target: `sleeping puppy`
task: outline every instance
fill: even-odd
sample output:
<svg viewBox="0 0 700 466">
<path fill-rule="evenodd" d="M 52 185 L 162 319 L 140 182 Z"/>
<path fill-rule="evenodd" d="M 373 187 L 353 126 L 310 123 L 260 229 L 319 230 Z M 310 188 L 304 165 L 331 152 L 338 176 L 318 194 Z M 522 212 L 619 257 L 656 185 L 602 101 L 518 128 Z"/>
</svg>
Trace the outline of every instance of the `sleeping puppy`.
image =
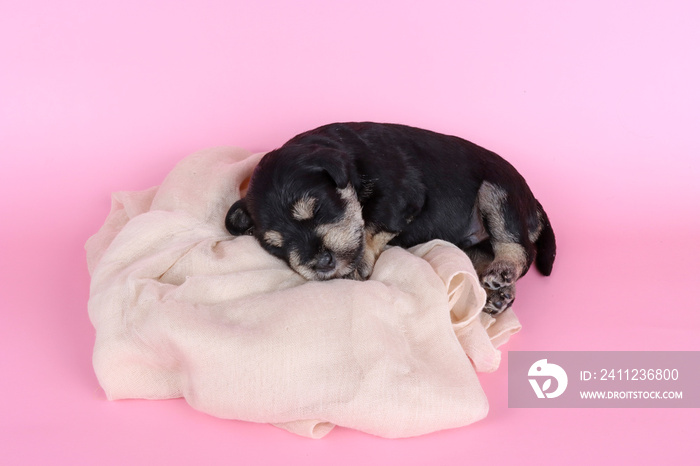
<svg viewBox="0 0 700 466">
<path fill-rule="evenodd" d="M 292 269 L 309 280 L 326 280 L 336 278 L 368 279 L 378 256 L 387 245 L 410 247 L 436 238 L 451 242 L 466 252 L 472 260 L 488 297 L 484 312 L 496 314 L 510 307 L 515 297 L 515 281 L 526 273 L 533 260 L 541 274 L 550 275 L 556 250 L 554 234 L 546 214 L 521 175 L 506 161 L 494 153 L 462 139 L 408 126 L 365 122 L 332 124 L 298 135 L 279 148 L 266 154 L 253 172 L 245 197 L 233 204 L 225 219 L 226 228 L 234 235 L 252 234 L 268 252 L 286 261 Z"/>
</svg>

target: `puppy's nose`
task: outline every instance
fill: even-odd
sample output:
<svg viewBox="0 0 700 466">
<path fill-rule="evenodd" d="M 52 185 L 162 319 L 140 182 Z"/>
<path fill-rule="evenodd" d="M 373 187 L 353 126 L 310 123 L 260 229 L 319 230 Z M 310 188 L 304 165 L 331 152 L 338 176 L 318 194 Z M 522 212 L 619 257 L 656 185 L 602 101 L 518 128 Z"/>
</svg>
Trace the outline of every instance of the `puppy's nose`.
<svg viewBox="0 0 700 466">
<path fill-rule="evenodd" d="M 327 272 L 332 271 L 335 267 L 336 263 L 334 255 L 327 251 L 323 251 L 317 258 L 316 263 L 314 267 L 316 271 L 323 272 Z"/>
</svg>

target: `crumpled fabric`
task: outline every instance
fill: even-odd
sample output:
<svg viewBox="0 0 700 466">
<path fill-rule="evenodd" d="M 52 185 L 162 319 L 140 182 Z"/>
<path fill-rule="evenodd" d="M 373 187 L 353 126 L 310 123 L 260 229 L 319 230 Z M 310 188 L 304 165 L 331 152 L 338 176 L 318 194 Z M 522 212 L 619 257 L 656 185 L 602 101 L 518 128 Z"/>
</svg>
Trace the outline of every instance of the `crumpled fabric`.
<svg viewBox="0 0 700 466">
<path fill-rule="evenodd" d="M 323 437 L 337 425 L 384 437 L 407 437 L 467 425 L 486 417 L 489 405 L 476 373 L 496 370 L 500 364 L 499 346 L 521 327 L 512 309 L 494 318 L 481 311 L 487 297 L 467 256 L 453 245 L 437 240 L 407 250 L 392 246 L 382 253 L 369 280 L 363 282 L 340 279 L 310 283 L 261 248 L 251 236 L 233 237 L 224 228 L 224 217 L 231 204 L 238 199 L 261 155 L 230 147 L 203 150 L 182 160 L 159 186 L 143 191 L 114 193 L 111 211 L 101 229 L 85 244 L 91 280 L 88 312 L 96 333 L 93 360 L 95 373 L 109 400 L 130 398 L 161 399 L 183 397 L 193 408 L 221 418 L 273 424 L 297 434 L 315 438 Z"/>
</svg>

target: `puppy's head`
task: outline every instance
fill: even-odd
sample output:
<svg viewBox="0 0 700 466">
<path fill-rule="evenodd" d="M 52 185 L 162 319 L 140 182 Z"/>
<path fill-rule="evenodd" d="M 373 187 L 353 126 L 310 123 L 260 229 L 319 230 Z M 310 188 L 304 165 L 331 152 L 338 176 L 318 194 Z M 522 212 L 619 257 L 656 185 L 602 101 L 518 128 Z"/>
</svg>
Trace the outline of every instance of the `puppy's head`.
<svg viewBox="0 0 700 466">
<path fill-rule="evenodd" d="M 352 162 L 347 154 L 337 150 L 319 146 L 289 145 L 266 154 L 254 171 L 245 197 L 235 203 L 230 209 L 226 217 L 226 228 L 234 235 L 253 234 L 265 250 L 287 262 L 293 270 L 309 280 L 322 280 L 345 277 L 352 274 L 362 258 L 364 246 L 364 224 L 361 207 L 356 191 L 358 175 Z"/>
</svg>

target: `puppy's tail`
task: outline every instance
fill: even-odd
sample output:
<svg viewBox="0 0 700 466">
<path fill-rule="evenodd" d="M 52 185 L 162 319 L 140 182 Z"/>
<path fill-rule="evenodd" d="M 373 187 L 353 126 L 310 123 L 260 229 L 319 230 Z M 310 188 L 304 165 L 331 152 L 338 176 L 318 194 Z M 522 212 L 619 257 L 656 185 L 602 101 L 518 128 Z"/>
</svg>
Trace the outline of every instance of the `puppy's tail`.
<svg viewBox="0 0 700 466">
<path fill-rule="evenodd" d="M 538 209 L 542 223 L 542 229 L 538 238 L 535 242 L 536 250 L 535 264 L 538 271 L 548 277 L 551 273 L 556 254 L 556 242 L 554 232 L 547 215 L 538 201 Z"/>
</svg>

